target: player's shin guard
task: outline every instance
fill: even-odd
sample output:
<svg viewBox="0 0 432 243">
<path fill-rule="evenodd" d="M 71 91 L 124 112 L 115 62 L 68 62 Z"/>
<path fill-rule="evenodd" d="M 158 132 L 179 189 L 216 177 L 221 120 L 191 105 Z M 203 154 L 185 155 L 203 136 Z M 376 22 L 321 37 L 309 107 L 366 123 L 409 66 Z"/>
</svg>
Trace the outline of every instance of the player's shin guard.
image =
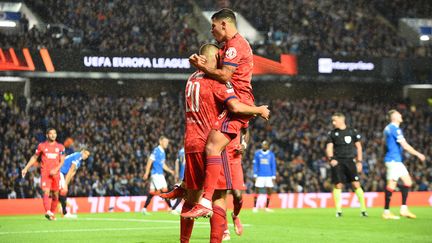
<svg viewBox="0 0 432 243">
<path fill-rule="evenodd" d="M 50 206 L 51 202 L 49 196 L 49 195 L 44 194 L 43 197 L 43 204 L 45 211 L 45 212 L 50 210 Z"/>
<path fill-rule="evenodd" d="M 385 190 L 385 205 L 384 209 L 388 210 L 390 205 L 391 197 L 392 197 L 393 189 L 386 187 Z"/>
<path fill-rule="evenodd" d="M 223 208 L 219 207 L 220 206 L 213 205 L 213 215 L 210 220 L 211 229 L 210 236 L 210 243 L 220 243 L 222 240 L 223 234 L 225 230 L 226 212 Z"/>
<path fill-rule="evenodd" d="M 406 205 L 407 200 L 409 191 L 409 188 L 411 187 L 403 185 L 400 189 L 402 196 L 402 205 Z"/>
<path fill-rule="evenodd" d="M 243 201 L 241 195 L 240 198 L 236 197 L 234 197 L 233 204 L 233 212 L 235 216 L 238 216 L 242 207 Z"/>
<path fill-rule="evenodd" d="M 63 215 L 67 214 L 66 206 L 67 198 L 66 196 L 61 195 L 60 194 L 59 199 L 62 209 L 62 211 Z"/>
<path fill-rule="evenodd" d="M 333 191 L 333 195 L 335 206 L 337 212 L 341 212 L 342 210 L 341 195 L 342 189 L 340 189 L 334 188 Z"/>
<path fill-rule="evenodd" d="M 203 198 L 208 199 L 206 200 L 212 201 L 212 199 L 217 182 L 222 169 L 222 159 L 220 155 L 218 156 L 207 156 L 206 161 L 206 170 L 205 168 L 206 173 L 205 177 L 204 186 Z"/>
<path fill-rule="evenodd" d="M 188 243 L 190 239 L 193 228 L 194 223 L 194 219 L 192 219 L 180 217 L 180 242 L 183 243 Z M 187 201 L 185 201 L 184 205 L 183 203 L 182 211 L 180 212 L 184 213 L 189 211 L 193 208 L 193 204 Z"/>
<path fill-rule="evenodd" d="M 366 208 L 364 196 L 364 192 L 362 188 L 360 187 L 356 189 L 355 188 L 355 192 L 357 196 L 360 203 L 360 206 L 361 212 L 365 212 L 366 210 Z"/>
<path fill-rule="evenodd" d="M 51 208 L 52 209 L 50 209 L 52 213 L 55 213 L 58 205 L 59 200 L 58 195 L 53 195 L 52 197 Z"/>
</svg>

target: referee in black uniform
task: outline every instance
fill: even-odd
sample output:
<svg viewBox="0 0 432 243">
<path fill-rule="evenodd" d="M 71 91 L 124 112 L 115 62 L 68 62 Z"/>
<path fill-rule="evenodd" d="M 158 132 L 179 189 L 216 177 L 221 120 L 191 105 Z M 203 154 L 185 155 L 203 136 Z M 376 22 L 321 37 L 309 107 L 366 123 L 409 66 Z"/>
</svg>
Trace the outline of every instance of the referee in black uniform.
<svg viewBox="0 0 432 243">
<path fill-rule="evenodd" d="M 342 187 L 344 183 L 351 182 L 361 206 L 361 216 L 366 217 L 368 216 L 366 210 L 363 190 L 360 185 L 358 173 L 362 171 L 362 146 L 360 141 L 361 136 L 356 129 L 348 127 L 345 122 L 345 116 L 341 113 L 336 113 L 332 115 L 332 123 L 335 129 L 329 132 L 326 147 L 326 153 L 331 166 L 332 182 L 334 185 L 333 194 L 336 210 L 336 217 L 342 217 L 342 208 L 341 199 Z"/>
</svg>

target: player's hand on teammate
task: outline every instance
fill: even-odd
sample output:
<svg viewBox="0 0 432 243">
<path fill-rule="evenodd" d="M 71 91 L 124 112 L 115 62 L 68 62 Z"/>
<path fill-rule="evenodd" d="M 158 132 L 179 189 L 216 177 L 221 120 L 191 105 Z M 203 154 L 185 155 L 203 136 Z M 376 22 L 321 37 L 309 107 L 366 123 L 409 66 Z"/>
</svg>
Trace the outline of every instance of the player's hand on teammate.
<svg viewBox="0 0 432 243">
<path fill-rule="evenodd" d="M 245 150 L 245 148 L 243 144 L 237 144 L 234 149 L 237 155 L 238 154 L 243 154 L 243 153 Z"/>
<path fill-rule="evenodd" d="M 192 65 L 198 69 L 202 69 L 201 70 L 204 68 L 207 61 L 206 57 L 202 55 L 194 54 L 193 54 L 189 57 L 189 61 L 191 64 Z"/>
<path fill-rule="evenodd" d="M 269 120 L 270 114 L 270 110 L 269 110 L 267 105 L 263 105 L 258 107 L 261 109 L 260 117 L 261 117 L 266 120 Z"/>
</svg>

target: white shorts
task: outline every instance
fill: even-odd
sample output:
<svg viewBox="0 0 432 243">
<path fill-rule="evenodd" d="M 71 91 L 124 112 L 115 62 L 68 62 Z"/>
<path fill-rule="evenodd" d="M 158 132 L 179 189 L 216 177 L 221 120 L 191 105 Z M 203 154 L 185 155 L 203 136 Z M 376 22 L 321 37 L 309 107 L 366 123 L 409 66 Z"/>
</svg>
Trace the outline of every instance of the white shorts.
<svg viewBox="0 0 432 243">
<path fill-rule="evenodd" d="M 64 190 L 66 189 L 67 191 L 67 187 L 65 178 L 64 174 L 60 172 L 60 176 L 59 187 L 60 190 Z"/>
<path fill-rule="evenodd" d="M 386 178 L 387 180 L 391 180 L 398 181 L 399 178 L 405 176 L 409 175 L 408 171 L 403 163 L 399 162 L 386 162 L 385 164 L 387 169 L 386 174 Z"/>
<path fill-rule="evenodd" d="M 272 177 L 257 177 L 255 184 L 255 187 L 261 188 L 265 187 L 269 188 L 273 188 L 274 186 Z"/>
<path fill-rule="evenodd" d="M 165 178 L 164 175 L 160 174 L 153 174 L 155 175 L 151 175 L 150 186 L 150 191 L 154 191 L 164 189 L 168 188 L 167 187 L 167 183 Z"/>
</svg>

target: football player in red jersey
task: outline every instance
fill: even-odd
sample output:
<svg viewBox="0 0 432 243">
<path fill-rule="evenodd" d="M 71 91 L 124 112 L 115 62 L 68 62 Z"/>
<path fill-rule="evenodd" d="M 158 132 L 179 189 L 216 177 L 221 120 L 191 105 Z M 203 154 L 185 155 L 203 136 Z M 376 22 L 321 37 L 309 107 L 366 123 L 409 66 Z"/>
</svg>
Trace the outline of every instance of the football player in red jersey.
<svg viewBox="0 0 432 243">
<path fill-rule="evenodd" d="M 254 105 L 254 98 L 251 83 L 253 67 L 253 57 L 252 50 L 247 40 L 238 33 L 236 26 L 236 18 L 234 12 L 229 9 L 221 9 L 212 16 L 212 25 L 211 32 L 218 43 L 225 43 L 219 52 L 221 69 L 208 64 L 208 58 L 202 55 L 193 54 L 190 58 L 190 62 L 196 67 L 210 77 L 222 83 L 232 83 L 236 95 L 240 102 L 249 105 Z M 239 136 L 241 128 L 253 117 L 249 115 L 242 115 L 226 113 L 225 116 L 221 116 L 210 133 L 206 145 L 206 170 L 203 197 L 200 200 L 199 204 L 195 205 L 193 209 L 181 216 L 197 218 L 211 214 L 212 208 L 211 203 L 216 183 L 222 167 L 222 160 L 221 153 L 230 142 L 237 136 Z"/>
<path fill-rule="evenodd" d="M 211 160 L 206 163 L 205 147 L 208 135 L 219 114 L 225 114 L 224 106 L 228 107 L 229 110 L 251 115 L 258 115 L 268 120 L 269 112 L 266 106 L 254 107 L 256 106 L 249 106 L 239 102 L 238 98 L 235 96 L 233 88 L 229 85 L 222 84 L 209 78 L 201 71 L 196 71 L 188 80 L 185 91 L 186 107 L 185 152 L 186 164 L 184 184 L 187 190 L 185 201 L 182 209 L 182 213 L 189 211 L 199 199 L 204 182 L 205 172 L 205 168 Z M 226 217 L 225 206 L 225 192 L 227 188 L 225 186 L 216 192 L 214 198 L 213 212 L 205 216 L 212 216 L 210 221 L 211 225 L 211 242 L 220 242 L 225 228 L 225 221 Z M 181 242 L 189 242 L 194 220 L 187 217 L 181 217 Z M 207 56 L 210 65 L 217 65 L 216 58 L 218 51 L 218 47 L 214 45 L 208 44 L 202 47 L 200 52 Z M 226 181 L 225 176 L 230 174 L 220 174 L 222 182 Z"/>
<path fill-rule="evenodd" d="M 49 128 L 46 133 L 47 140 L 44 142 L 39 144 L 34 155 L 30 159 L 25 167 L 22 171 L 22 177 L 24 178 L 29 168 L 36 162 L 39 157 L 41 157 L 41 185 L 43 192 L 43 204 L 45 211 L 45 217 L 49 220 L 56 220 L 54 213 L 57 207 L 59 200 L 59 189 L 60 175 L 59 171 L 62 166 L 64 162 L 65 156 L 65 147 L 61 144 L 56 141 L 57 135 L 57 131 L 53 128 Z M 50 203 L 50 201 L 50 194 L 52 199 Z"/>
</svg>

